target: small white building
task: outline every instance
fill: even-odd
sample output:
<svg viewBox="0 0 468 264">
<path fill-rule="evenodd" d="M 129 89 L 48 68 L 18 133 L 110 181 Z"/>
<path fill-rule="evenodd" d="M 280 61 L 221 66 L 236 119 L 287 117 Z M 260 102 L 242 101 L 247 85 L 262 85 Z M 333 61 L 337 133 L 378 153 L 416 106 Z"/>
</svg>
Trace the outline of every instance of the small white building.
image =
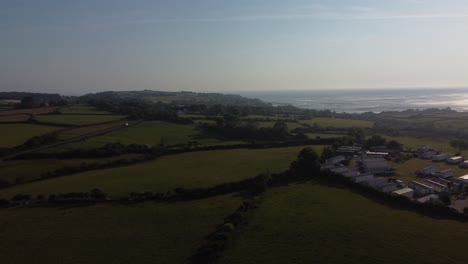
<svg viewBox="0 0 468 264">
<path fill-rule="evenodd" d="M 447 161 L 448 164 L 458 164 L 463 161 L 463 157 L 461 156 L 453 156 L 455 157 L 448 158 Z"/>
<path fill-rule="evenodd" d="M 406 187 L 398 190 L 393 191 L 392 194 L 395 195 L 400 196 L 404 196 L 408 198 L 413 198 L 414 192 L 415 191 L 411 188 Z"/>
<path fill-rule="evenodd" d="M 441 154 L 434 156 L 432 159 L 432 161 L 445 161 L 450 157 L 446 154 Z"/>
</svg>

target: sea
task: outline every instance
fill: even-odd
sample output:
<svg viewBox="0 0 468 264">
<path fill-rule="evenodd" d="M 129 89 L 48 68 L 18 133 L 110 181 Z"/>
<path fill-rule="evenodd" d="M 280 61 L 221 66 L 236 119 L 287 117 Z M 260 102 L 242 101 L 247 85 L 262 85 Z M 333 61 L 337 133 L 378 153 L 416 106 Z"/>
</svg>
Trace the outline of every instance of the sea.
<svg viewBox="0 0 468 264">
<path fill-rule="evenodd" d="M 241 95 L 250 98 L 256 98 L 274 105 L 291 105 L 302 108 L 311 109 L 323 110 L 327 109 L 335 112 L 358 113 L 370 112 L 379 113 L 385 111 L 403 111 L 409 109 L 417 109 L 422 110 L 430 108 L 449 108 L 463 112 L 468 112 L 468 88 L 463 88 L 431 89 L 377 89 L 355 90 L 303 90 L 281 91 L 254 91 L 236 92 Z"/>
</svg>

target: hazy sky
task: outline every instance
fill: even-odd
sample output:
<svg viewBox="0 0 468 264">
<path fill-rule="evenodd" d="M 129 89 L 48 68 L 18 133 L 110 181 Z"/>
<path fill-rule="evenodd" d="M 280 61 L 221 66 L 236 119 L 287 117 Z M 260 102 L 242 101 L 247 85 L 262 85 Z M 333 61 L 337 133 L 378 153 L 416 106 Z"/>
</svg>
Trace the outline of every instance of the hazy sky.
<svg viewBox="0 0 468 264">
<path fill-rule="evenodd" d="M 338 0 L 316 1 L 294 0 L 184 0 L 0 0 L 0 91 L 42 91 L 75 94 L 106 90 L 137 90 L 141 89 L 211 91 L 327 89 L 409 87 L 468 87 L 468 0 Z"/>
</svg>

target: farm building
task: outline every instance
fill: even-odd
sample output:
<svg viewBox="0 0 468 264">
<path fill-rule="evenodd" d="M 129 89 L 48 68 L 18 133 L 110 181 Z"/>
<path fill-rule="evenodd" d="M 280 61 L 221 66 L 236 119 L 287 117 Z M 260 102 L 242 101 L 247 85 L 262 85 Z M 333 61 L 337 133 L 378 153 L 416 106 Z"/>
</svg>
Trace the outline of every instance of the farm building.
<svg viewBox="0 0 468 264">
<path fill-rule="evenodd" d="M 434 189 L 431 187 L 425 184 L 415 181 L 411 181 L 408 183 L 408 187 L 414 189 L 416 195 L 420 195 L 420 196 L 424 195 L 433 194 L 434 193 Z"/>
<path fill-rule="evenodd" d="M 374 175 L 371 173 L 361 173 L 363 174 L 359 174 L 353 177 L 351 177 L 352 180 L 357 183 L 361 183 L 369 181 L 373 179 L 374 179 Z"/>
<path fill-rule="evenodd" d="M 445 161 L 450 157 L 446 154 L 441 154 L 434 156 L 432 159 L 432 161 Z"/>
<path fill-rule="evenodd" d="M 326 160 L 325 164 L 328 165 L 333 165 L 341 162 L 346 160 L 345 156 L 341 155 L 337 156 L 336 156 Z"/>
<path fill-rule="evenodd" d="M 428 151 L 424 152 L 420 154 L 421 156 L 421 158 L 425 159 L 429 159 L 427 160 L 431 159 L 437 155 L 437 152 L 435 151 Z"/>
<path fill-rule="evenodd" d="M 368 157 L 366 156 L 361 159 L 362 168 L 364 172 L 366 172 L 375 174 L 386 175 L 393 174 L 394 172 L 393 170 L 385 159 L 383 158 Z"/>
<path fill-rule="evenodd" d="M 366 154 L 366 156 L 379 157 L 384 158 L 388 156 L 390 154 L 387 152 L 376 152 L 368 151 L 364 154 Z"/>
<path fill-rule="evenodd" d="M 331 170 L 330 171 L 337 173 L 340 173 L 341 174 L 349 171 L 347 167 L 343 165 L 338 163 L 338 164 L 333 165 L 329 165 L 324 168 Z"/>
<path fill-rule="evenodd" d="M 398 187 L 396 183 L 392 182 L 388 182 L 388 183 L 382 185 L 377 188 L 380 191 L 385 193 L 389 193 L 394 191 L 398 189 Z"/>
<path fill-rule="evenodd" d="M 341 155 L 350 156 L 357 155 L 362 149 L 361 147 L 355 146 L 340 146 L 336 151 L 336 153 Z"/>
<path fill-rule="evenodd" d="M 443 179 L 454 176 L 454 171 L 451 169 L 446 169 L 439 172 L 433 173 L 432 174 L 432 175 L 437 177 L 440 178 L 445 178 Z"/>
<path fill-rule="evenodd" d="M 393 191 L 392 194 L 395 195 L 400 196 L 404 196 L 408 198 L 413 198 L 414 190 L 411 188 L 406 187 L 398 190 Z"/>
<path fill-rule="evenodd" d="M 447 161 L 448 164 L 457 164 L 463 161 L 463 157 L 461 156 L 453 156 L 455 157 L 448 158 Z"/>
<path fill-rule="evenodd" d="M 459 168 L 468 168 L 468 160 L 466 160 L 460 163 L 459 162 L 459 166 L 458 164 Z"/>
<path fill-rule="evenodd" d="M 417 198 L 417 202 L 422 203 L 430 203 L 428 202 L 435 203 L 440 202 L 439 198 L 438 196 L 434 194 L 430 194 L 430 195 L 425 196 L 418 199 Z"/>
<path fill-rule="evenodd" d="M 425 146 L 423 147 L 422 147 L 419 149 L 418 150 L 419 153 L 422 153 L 430 151 L 436 151 L 430 146 Z"/>
<path fill-rule="evenodd" d="M 424 180 L 424 184 L 425 184 L 431 187 L 437 192 L 444 192 L 448 191 L 448 186 L 431 180 Z"/>
<path fill-rule="evenodd" d="M 416 173 L 417 175 L 426 176 L 436 172 L 437 170 L 438 169 L 434 166 L 428 166 L 416 171 Z"/>
<path fill-rule="evenodd" d="M 397 149 L 393 149 L 386 146 L 375 146 L 370 148 L 370 150 L 373 152 L 379 152 L 392 153 L 399 152 L 399 150 Z"/>
</svg>

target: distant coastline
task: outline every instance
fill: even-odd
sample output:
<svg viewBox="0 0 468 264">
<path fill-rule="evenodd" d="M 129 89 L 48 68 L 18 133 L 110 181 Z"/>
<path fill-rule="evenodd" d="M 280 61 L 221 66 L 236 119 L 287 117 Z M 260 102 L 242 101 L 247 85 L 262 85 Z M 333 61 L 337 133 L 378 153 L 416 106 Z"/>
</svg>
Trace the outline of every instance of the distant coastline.
<svg viewBox="0 0 468 264">
<path fill-rule="evenodd" d="M 264 91 L 238 92 L 240 95 L 251 98 L 256 98 L 274 105 L 291 105 L 302 108 L 322 110 L 326 109 L 337 112 L 356 113 L 373 112 L 377 113 L 385 111 L 403 111 L 409 109 L 417 109 L 422 110 L 430 108 L 445 108 L 450 107 L 451 109 L 463 112 L 468 112 L 468 88 L 426 89 L 390 89 L 368 90 L 330 90 L 326 91 L 322 90 L 308 91 L 301 90 L 289 91 Z"/>
</svg>

